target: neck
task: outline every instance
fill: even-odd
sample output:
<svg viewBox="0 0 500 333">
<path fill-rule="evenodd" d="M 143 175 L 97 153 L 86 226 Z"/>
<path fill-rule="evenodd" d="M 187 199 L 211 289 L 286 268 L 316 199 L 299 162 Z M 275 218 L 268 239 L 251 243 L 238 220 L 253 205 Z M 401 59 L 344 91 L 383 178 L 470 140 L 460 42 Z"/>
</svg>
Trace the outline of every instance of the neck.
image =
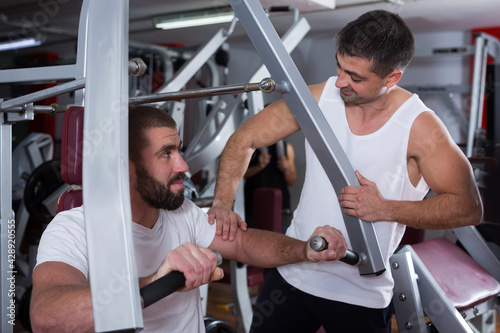
<svg viewBox="0 0 500 333">
<path fill-rule="evenodd" d="M 137 223 L 142 225 L 148 228 L 153 228 L 159 218 L 160 210 L 156 208 L 151 207 L 141 200 L 139 202 L 132 200 L 131 206 L 132 214 L 132 220 Z"/>
</svg>

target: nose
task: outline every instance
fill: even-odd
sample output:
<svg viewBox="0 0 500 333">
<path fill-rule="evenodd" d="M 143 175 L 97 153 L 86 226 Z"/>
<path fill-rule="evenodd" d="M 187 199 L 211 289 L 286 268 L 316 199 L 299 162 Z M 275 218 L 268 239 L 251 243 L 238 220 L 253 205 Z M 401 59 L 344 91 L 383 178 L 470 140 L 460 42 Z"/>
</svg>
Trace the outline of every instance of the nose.
<svg viewBox="0 0 500 333">
<path fill-rule="evenodd" d="M 346 80 L 346 74 L 341 71 L 342 70 L 337 70 L 337 73 L 338 77 L 335 83 L 335 85 L 337 88 L 341 88 L 349 86 Z"/>
<path fill-rule="evenodd" d="M 185 161 L 180 153 L 176 155 L 177 156 L 175 172 L 178 173 L 186 173 L 189 169 L 189 167 Z"/>
</svg>

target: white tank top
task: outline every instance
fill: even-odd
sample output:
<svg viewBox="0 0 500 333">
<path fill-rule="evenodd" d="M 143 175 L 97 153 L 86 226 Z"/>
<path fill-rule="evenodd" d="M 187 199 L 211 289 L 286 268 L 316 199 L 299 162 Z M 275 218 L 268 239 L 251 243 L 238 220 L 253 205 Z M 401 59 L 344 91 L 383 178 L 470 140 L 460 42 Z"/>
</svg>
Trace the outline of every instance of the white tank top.
<svg viewBox="0 0 500 333">
<path fill-rule="evenodd" d="M 335 84 L 337 77 L 332 77 L 327 81 L 318 105 L 355 170 L 359 170 L 364 177 L 376 183 L 379 190 L 385 199 L 416 201 L 423 199 L 429 188 L 422 178 L 416 187 L 411 184 L 407 171 L 407 148 L 411 126 L 418 115 L 426 111 L 430 111 L 416 95 L 409 98 L 380 129 L 368 135 L 356 135 L 351 132 L 347 122 L 345 105 Z M 392 296 L 393 280 L 389 269 L 378 277 L 364 277 L 359 275 L 358 268 L 338 261 L 313 263 L 307 262 L 279 267 L 279 272 L 290 284 L 307 293 L 327 299 L 373 308 L 385 308 L 390 303 Z M 322 166 L 306 139 L 306 174 L 300 200 L 292 222 L 286 234 L 292 237 L 304 240 L 308 239 L 316 227 L 330 225 L 340 230 L 346 238 L 350 248 L 350 243 L 335 192 Z M 399 244 L 405 229 L 404 225 L 394 222 L 378 221 L 374 226 L 387 267 L 389 267 L 389 259 Z"/>
</svg>

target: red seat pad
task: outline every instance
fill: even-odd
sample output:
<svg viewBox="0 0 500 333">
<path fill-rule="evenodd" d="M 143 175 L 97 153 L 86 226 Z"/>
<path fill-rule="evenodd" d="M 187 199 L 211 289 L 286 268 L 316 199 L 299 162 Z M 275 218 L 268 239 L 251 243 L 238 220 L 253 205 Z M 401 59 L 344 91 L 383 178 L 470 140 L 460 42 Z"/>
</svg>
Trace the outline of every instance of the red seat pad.
<svg viewBox="0 0 500 333">
<path fill-rule="evenodd" d="M 79 106 L 69 107 L 64 114 L 63 121 L 63 130 L 61 144 L 61 176 L 65 182 L 71 185 L 82 185 L 82 171 L 83 149 L 83 130 L 84 108 Z"/>
<path fill-rule="evenodd" d="M 458 311 L 466 310 L 500 293 L 500 283 L 475 261 L 464 251 L 447 239 L 443 238 L 436 238 L 412 246 L 426 267 Z"/>
<path fill-rule="evenodd" d="M 63 193 L 59 198 L 57 207 L 58 211 L 59 212 L 67 210 L 69 210 L 75 207 L 79 207 L 83 205 L 83 194 L 81 189 L 77 188 L 73 189 L 71 189 Z"/>
</svg>

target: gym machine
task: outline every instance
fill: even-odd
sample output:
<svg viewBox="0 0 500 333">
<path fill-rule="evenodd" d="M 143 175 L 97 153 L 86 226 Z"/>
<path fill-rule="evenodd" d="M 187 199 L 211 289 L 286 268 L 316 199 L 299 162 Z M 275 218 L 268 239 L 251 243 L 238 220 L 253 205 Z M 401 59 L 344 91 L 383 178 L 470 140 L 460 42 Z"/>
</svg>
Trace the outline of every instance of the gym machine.
<svg viewBox="0 0 500 333">
<path fill-rule="evenodd" d="M 89 0 L 83 2 L 81 23 L 80 27 L 85 31 L 79 39 L 79 50 L 76 65 L 60 66 L 55 69 L 30 69 L 29 78 L 37 77 L 41 79 L 72 79 L 72 81 L 44 91 L 0 103 L 0 109 L 4 115 L 0 129 L 1 149 L 1 173 L 2 181 L 0 186 L 1 242 L 0 255 L 2 274 L 2 312 L 12 303 L 8 282 L 9 262 L 5 259 L 8 252 L 8 227 L 12 224 L 11 181 L 11 122 L 32 119 L 37 111 L 57 112 L 56 107 L 47 108 L 35 107 L 31 103 L 40 99 L 70 91 L 78 91 L 77 104 L 86 106 L 84 143 L 85 157 L 83 167 L 85 193 L 84 194 L 87 238 L 89 250 L 90 282 L 94 309 L 100 309 L 94 313 L 95 330 L 101 332 L 113 331 L 134 332 L 140 330 L 143 324 L 131 234 L 129 223 L 131 217 L 128 187 L 127 118 L 122 111 L 129 101 L 126 74 L 122 69 L 127 68 L 126 51 L 128 47 L 128 2 L 113 0 L 103 2 Z M 321 163 L 329 166 L 327 173 L 332 184 L 337 190 L 348 185 L 359 185 L 350 164 L 330 129 L 324 127 L 321 113 L 294 64 L 258 2 L 254 0 L 230 0 L 230 3 L 269 71 L 276 85 L 291 108 L 306 137 L 313 147 Z M 382 258 L 373 226 L 346 215 L 349 235 L 358 259 L 356 264 L 361 275 L 374 276 L 383 273 L 386 269 Z M 110 287 L 110 271 L 125 277 L 128 284 L 119 290 Z M 2 332 L 12 332 L 12 325 L 2 320 Z M 99 61 L 103 57 L 115 59 L 111 64 Z M 106 195 L 109 188 L 117 189 L 115 196 Z M 102 244 L 111 244 L 116 246 L 100 251 Z M 20 106 L 24 109 L 13 112 L 6 112 L 12 108 Z M 110 221 L 105 226 L 96 222 L 103 219 Z M 10 74 L 24 74 L 22 70 Z M 106 202 L 106 209 L 102 209 L 102 202 Z M 107 34 L 97 33 L 106 30 Z"/>
</svg>

